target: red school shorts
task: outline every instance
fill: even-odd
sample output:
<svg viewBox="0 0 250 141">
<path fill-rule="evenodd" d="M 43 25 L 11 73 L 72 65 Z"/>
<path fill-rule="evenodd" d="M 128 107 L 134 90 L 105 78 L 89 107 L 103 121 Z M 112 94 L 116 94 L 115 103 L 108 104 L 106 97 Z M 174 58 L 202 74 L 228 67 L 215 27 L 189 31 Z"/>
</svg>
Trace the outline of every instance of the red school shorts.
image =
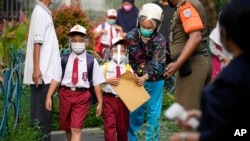
<svg viewBox="0 0 250 141">
<path fill-rule="evenodd" d="M 59 115 L 60 129 L 63 130 L 67 131 L 71 129 L 72 128 L 82 129 L 84 121 L 88 113 L 90 106 L 90 99 L 91 95 L 89 91 L 88 90 L 82 91 L 73 91 L 66 89 L 62 87 L 59 92 Z"/>
</svg>

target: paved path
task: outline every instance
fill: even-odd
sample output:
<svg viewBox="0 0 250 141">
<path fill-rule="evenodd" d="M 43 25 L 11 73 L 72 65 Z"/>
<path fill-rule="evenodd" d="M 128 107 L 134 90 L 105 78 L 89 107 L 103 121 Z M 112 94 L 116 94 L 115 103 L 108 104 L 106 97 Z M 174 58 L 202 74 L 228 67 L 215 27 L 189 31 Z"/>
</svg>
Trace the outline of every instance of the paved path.
<svg viewBox="0 0 250 141">
<path fill-rule="evenodd" d="M 99 128 L 88 128 L 90 129 L 85 129 L 81 130 L 83 131 L 82 137 L 82 141 L 84 140 L 85 141 L 104 141 L 103 132 L 103 130 Z M 64 131 L 54 131 L 52 132 L 51 141 L 67 141 L 66 136 Z"/>
</svg>

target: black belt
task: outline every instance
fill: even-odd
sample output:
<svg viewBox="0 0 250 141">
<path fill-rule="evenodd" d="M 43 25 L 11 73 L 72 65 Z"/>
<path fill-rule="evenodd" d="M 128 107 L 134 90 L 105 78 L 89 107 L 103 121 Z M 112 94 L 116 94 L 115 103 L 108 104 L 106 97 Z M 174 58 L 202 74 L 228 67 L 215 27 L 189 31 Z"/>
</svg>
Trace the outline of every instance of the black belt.
<svg viewBox="0 0 250 141">
<path fill-rule="evenodd" d="M 87 88 L 74 87 L 71 87 L 61 86 L 62 88 L 72 91 L 87 91 L 89 89 Z"/>
<path fill-rule="evenodd" d="M 195 51 L 192 56 L 200 55 L 204 55 L 207 56 L 208 55 L 208 51 L 207 50 L 203 50 L 201 51 Z"/>
<path fill-rule="evenodd" d="M 104 97 L 105 96 L 109 96 L 118 98 L 119 96 L 115 94 L 111 93 L 103 92 Z"/>
</svg>

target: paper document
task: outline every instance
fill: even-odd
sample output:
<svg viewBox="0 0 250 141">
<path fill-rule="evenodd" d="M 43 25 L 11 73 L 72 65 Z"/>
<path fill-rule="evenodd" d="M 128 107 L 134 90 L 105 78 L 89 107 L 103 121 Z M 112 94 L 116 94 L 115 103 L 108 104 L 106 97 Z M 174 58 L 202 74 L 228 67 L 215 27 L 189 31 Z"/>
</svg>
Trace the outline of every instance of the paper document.
<svg viewBox="0 0 250 141">
<path fill-rule="evenodd" d="M 150 96 L 143 86 L 139 86 L 135 83 L 136 79 L 135 75 L 134 74 L 130 72 L 125 72 L 127 73 L 122 74 L 120 78 L 119 85 L 117 86 L 112 86 L 112 87 L 119 96 L 124 103 L 126 105 L 130 112 L 132 112 L 135 110 L 147 101 L 150 97 Z"/>
</svg>

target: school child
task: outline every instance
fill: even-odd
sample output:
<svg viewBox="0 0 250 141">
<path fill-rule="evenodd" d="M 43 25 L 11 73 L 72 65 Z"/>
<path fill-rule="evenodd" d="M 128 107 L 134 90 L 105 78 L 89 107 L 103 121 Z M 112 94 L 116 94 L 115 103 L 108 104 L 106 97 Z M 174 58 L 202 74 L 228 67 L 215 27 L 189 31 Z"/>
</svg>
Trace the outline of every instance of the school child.
<svg viewBox="0 0 250 141">
<path fill-rule="evenodd" d="M 103 106 L 104 128 L 104 133 L 105 141 L 128 141 L 129 118 L 129 112 L 127 108 L 118 95 L 112 88 L 111 85 L 119 85 L 119 79 L 121 75 L 127 71 L 131 71 L 132 73 L 132 70 L 130 66 L 124 62 L 126 58 L 128 42 L 124 39 L 121 37 L 117 37 L 112 40 L 112 46 L 110 49 L 110 55 L 111 59 L 110 62 L 106 63 L 102 66 L 101 67 L 104 73 L 105 79 L 106 77 L 106 82 L 103 88 Z M 120 50 L 120 56 L 119 54 L 118 56 L 119 52 Z"/>
<path fill-rule="evenodd" d="M 117 25 L 116 23 L 117 17 L 117 11 L 114 9 L 108 9 L 106 13 L 106 21 L 103 23 L 98 25 L 94 31 L 94 37 L 96 41 L 94 49 L 103 59 L 105 50 L 106 49 L 111 47 L 111 43 L 112 39 L 119 36 L 123 36 L 123 31 L 122 27 Z"/>
<path fill-rule="evenodd" d="M 81 141 L 81 130 L 83 127 L 84 121 L 90 108 L 90 104 L 91 94 L 89 90 L 90 86 L 90 80 L 88 80 L 88 72 L 87 63 L 89 56 L 86 52 L 87 39 L 86 30 L 85 28 L 79 25 L 75 25 L 70 31 L 68 35 L 70 39 L 70 46 L 72 50 L 68 57 L 68 60 L 62 77 L 61 84 L 59 91 L 59 111 L 60 129 L 66 131 L 68 141 Z M 93 84 L 97 98 L 98 102 L 96 110 L 96 116 L 100 116 L 102 112 L 102 97 L 100 84 L 105 81 L 103 74 L 99 65 L 95 58 L 93 61 L 93 67 L 92 76 Z M 52 106 L 51 96 L 53 94 L 51 90 L 47 95 L 46 104 L 46 109 L 51 110 Z"/>
</svg>

